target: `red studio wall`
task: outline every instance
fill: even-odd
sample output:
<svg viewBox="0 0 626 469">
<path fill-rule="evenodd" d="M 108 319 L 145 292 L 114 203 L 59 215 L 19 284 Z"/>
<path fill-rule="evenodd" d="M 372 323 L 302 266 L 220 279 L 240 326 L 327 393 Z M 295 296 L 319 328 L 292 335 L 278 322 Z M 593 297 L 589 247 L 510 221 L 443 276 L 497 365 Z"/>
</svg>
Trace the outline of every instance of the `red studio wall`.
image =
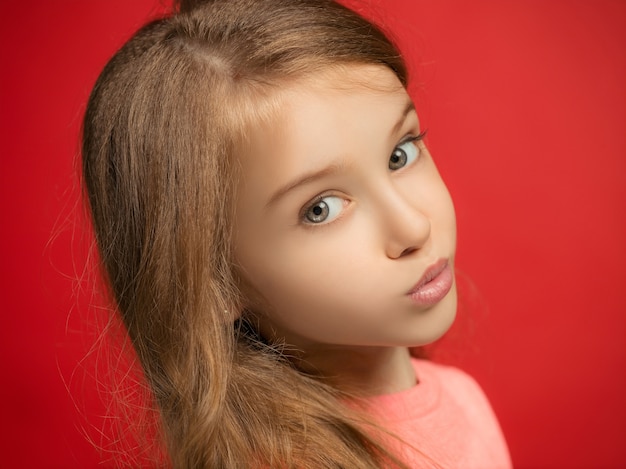
<svg viewBox="0 0 626 469">
<path fill-rule="evenodd" d="M 412 90 L 422 122 L 429 130 L 428 143 L 455 200 L 459 225 L 458 261 L 462 294 L 459 322 L 433 353 L 436 359 L 463 367 L 477 378 L 491 399 L 508 440 L 516 468 L 617 468 L 626 466 L 625 280 L 626 192 L 626 2 L 618 0 L 501 1 L 497 0 L 351 0 L 349 4 L 383 21 L 405 51 L 413 74 Z M 76 181 L 79 126 L 87 95 L 105 61 L 138 26 L 164 9 L 158 0 L 43 0 L 27 2 L 1 1 L 4 21 L 0 33 L 0 311 L 1 414 L 0 467 L 67 468 L 112 467 L 109 453 L 100 454 L 83 435 L 106 447 L 105 405 L 97 388 L 98 351 L 89 352 L 96 341 L 89 283 L 82 282 L 86 240 L 81 222 L 74 223 L 81 193 Z"/>
</svg>

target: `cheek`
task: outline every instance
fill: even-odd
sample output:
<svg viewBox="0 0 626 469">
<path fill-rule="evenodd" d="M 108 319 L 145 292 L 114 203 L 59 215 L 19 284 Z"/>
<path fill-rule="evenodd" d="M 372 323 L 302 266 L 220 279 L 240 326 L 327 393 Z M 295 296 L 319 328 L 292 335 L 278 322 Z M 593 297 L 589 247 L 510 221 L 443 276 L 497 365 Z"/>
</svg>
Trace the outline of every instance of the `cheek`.
<svg viewBox="0 0 626 469">
<path fill-rule="evenodd" d="M 456 218 L 454 205 L 450 194 L 445 184 L 433 163 L 429 173 L 417 186 L 420 188 L 417 196 L 418 200 L 425 201 L 425 209 L 429 212 L 427 214 L 433 225 L 454 238 L 456 238 Z"/>
<path fill-rule="evenodd" d="M 240 260 L 245 269 L 247 279 L 262 297 L 267 308 L 262 311 L 273 322 L 285 329 L 294 331 L 304 335 L 327 337 L 329 330 L 343 329 L 343 324 L 351 322 L 368 311 L 378 311 L 382 306 L 382 298 L 379 302 L 380 282 L 376 275 L 372 275 L 372 267 L 364 253 L 365 247 L 371 241 L 362 233 L 366 230 L 346 229 L 339 235 L 336 230 L 331 237 L 319 232 L 295 236 L 291 239 L 257 239 L 256 247 L 247 251 L 249 255 Z M 363 292 L 371 292 L 366 299 Z"/>
<path fill-rule="evenodd" d="M 450 232 L 453 237 L 456 238 L 456 217 L 454 205 L 452 198 L 443 181 L 441 181 L 440 196 L 436 205 L 434 217 L 436 217 L 445 229 Z"/>
<path fill-rule="evenodd" d="M 456 216 L 454 204 L 452 199 L 448 191 L 444 186 L 446 196 L 443 203 L 442 211 L 446 210 L 445 211 L 445 227 L 447 231 L 451 237 L 453 241 L 454 246 L 456 246 L 457 227 L 456 220 Z"/>
<path fill-rule="evenodd" d="M 285 302 L 282 298 L 303 298 L 303 302 L 321 303 L 345 294 L 351 294 L 357 285 L 362 287 L 368 276 L 359 276 L 359 272 L 366 262 L 361 250 L 355 248 L 359 241 L 347 231 L 338 236 L 336 231 L 333 237 L 325 237 L 320 233 L 311 233 L 290 237 L 259 237 L 253 248 L 247 251 L 248 255 L 241 259 L 241 264 L 245 269 L 247 280 L 273 305 Z M 360 244 L 365 244 L 366 240 L 361 237 Z"/>
</svg>

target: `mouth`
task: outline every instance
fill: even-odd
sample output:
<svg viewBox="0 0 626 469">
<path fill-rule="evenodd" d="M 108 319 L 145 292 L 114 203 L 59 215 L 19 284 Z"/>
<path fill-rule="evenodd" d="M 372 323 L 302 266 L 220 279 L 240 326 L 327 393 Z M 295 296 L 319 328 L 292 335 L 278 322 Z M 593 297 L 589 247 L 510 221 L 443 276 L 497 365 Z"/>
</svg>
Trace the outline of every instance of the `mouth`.
<svg viewBox="0 0 626 469">
<path fill-rule="evenodd" d="M 447 259 L 441 259 L 429 267 L 417 283 L 407 294 L 413 302 L 419 306 L 424 307 L 433 306 L 443 299 L 448 293 L 453 285 L 454 275 Z"/>
</svg>

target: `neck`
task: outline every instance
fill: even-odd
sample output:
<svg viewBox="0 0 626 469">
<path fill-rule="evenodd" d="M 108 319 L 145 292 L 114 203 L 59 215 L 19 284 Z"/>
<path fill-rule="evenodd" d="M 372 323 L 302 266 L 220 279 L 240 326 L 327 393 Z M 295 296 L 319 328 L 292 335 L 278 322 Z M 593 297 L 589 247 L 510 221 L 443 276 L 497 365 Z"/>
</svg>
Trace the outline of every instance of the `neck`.
<svg viewBox="0 0 626 469">
<path fill-rule="evenodd" d="M 410 361 L 409 349 L 405 347 L 346 347 L 324 346 L 306 352 L 301 365 L 307 370 L 326 377 L 329 382 L 341 390 L 349 392 L 356 392 L 362 395 L 368 396 L 395 393 L 413 387 L 416 383 L 416 376 Z"/>
</svg>

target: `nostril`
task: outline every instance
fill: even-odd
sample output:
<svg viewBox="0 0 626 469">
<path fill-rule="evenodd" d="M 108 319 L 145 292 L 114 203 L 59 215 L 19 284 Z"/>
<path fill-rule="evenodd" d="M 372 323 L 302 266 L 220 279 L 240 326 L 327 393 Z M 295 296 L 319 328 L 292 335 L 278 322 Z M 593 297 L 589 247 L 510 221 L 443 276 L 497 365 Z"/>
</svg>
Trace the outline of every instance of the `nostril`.
<svg viewBox="0 0 626 469">
<path fill-rule="evenodd" d="M 402 257 L 410 254 L 417 250 L 417 248 L 415 247 L 410 247 L 403 250 L 399 257 Z"/>
</svg>

